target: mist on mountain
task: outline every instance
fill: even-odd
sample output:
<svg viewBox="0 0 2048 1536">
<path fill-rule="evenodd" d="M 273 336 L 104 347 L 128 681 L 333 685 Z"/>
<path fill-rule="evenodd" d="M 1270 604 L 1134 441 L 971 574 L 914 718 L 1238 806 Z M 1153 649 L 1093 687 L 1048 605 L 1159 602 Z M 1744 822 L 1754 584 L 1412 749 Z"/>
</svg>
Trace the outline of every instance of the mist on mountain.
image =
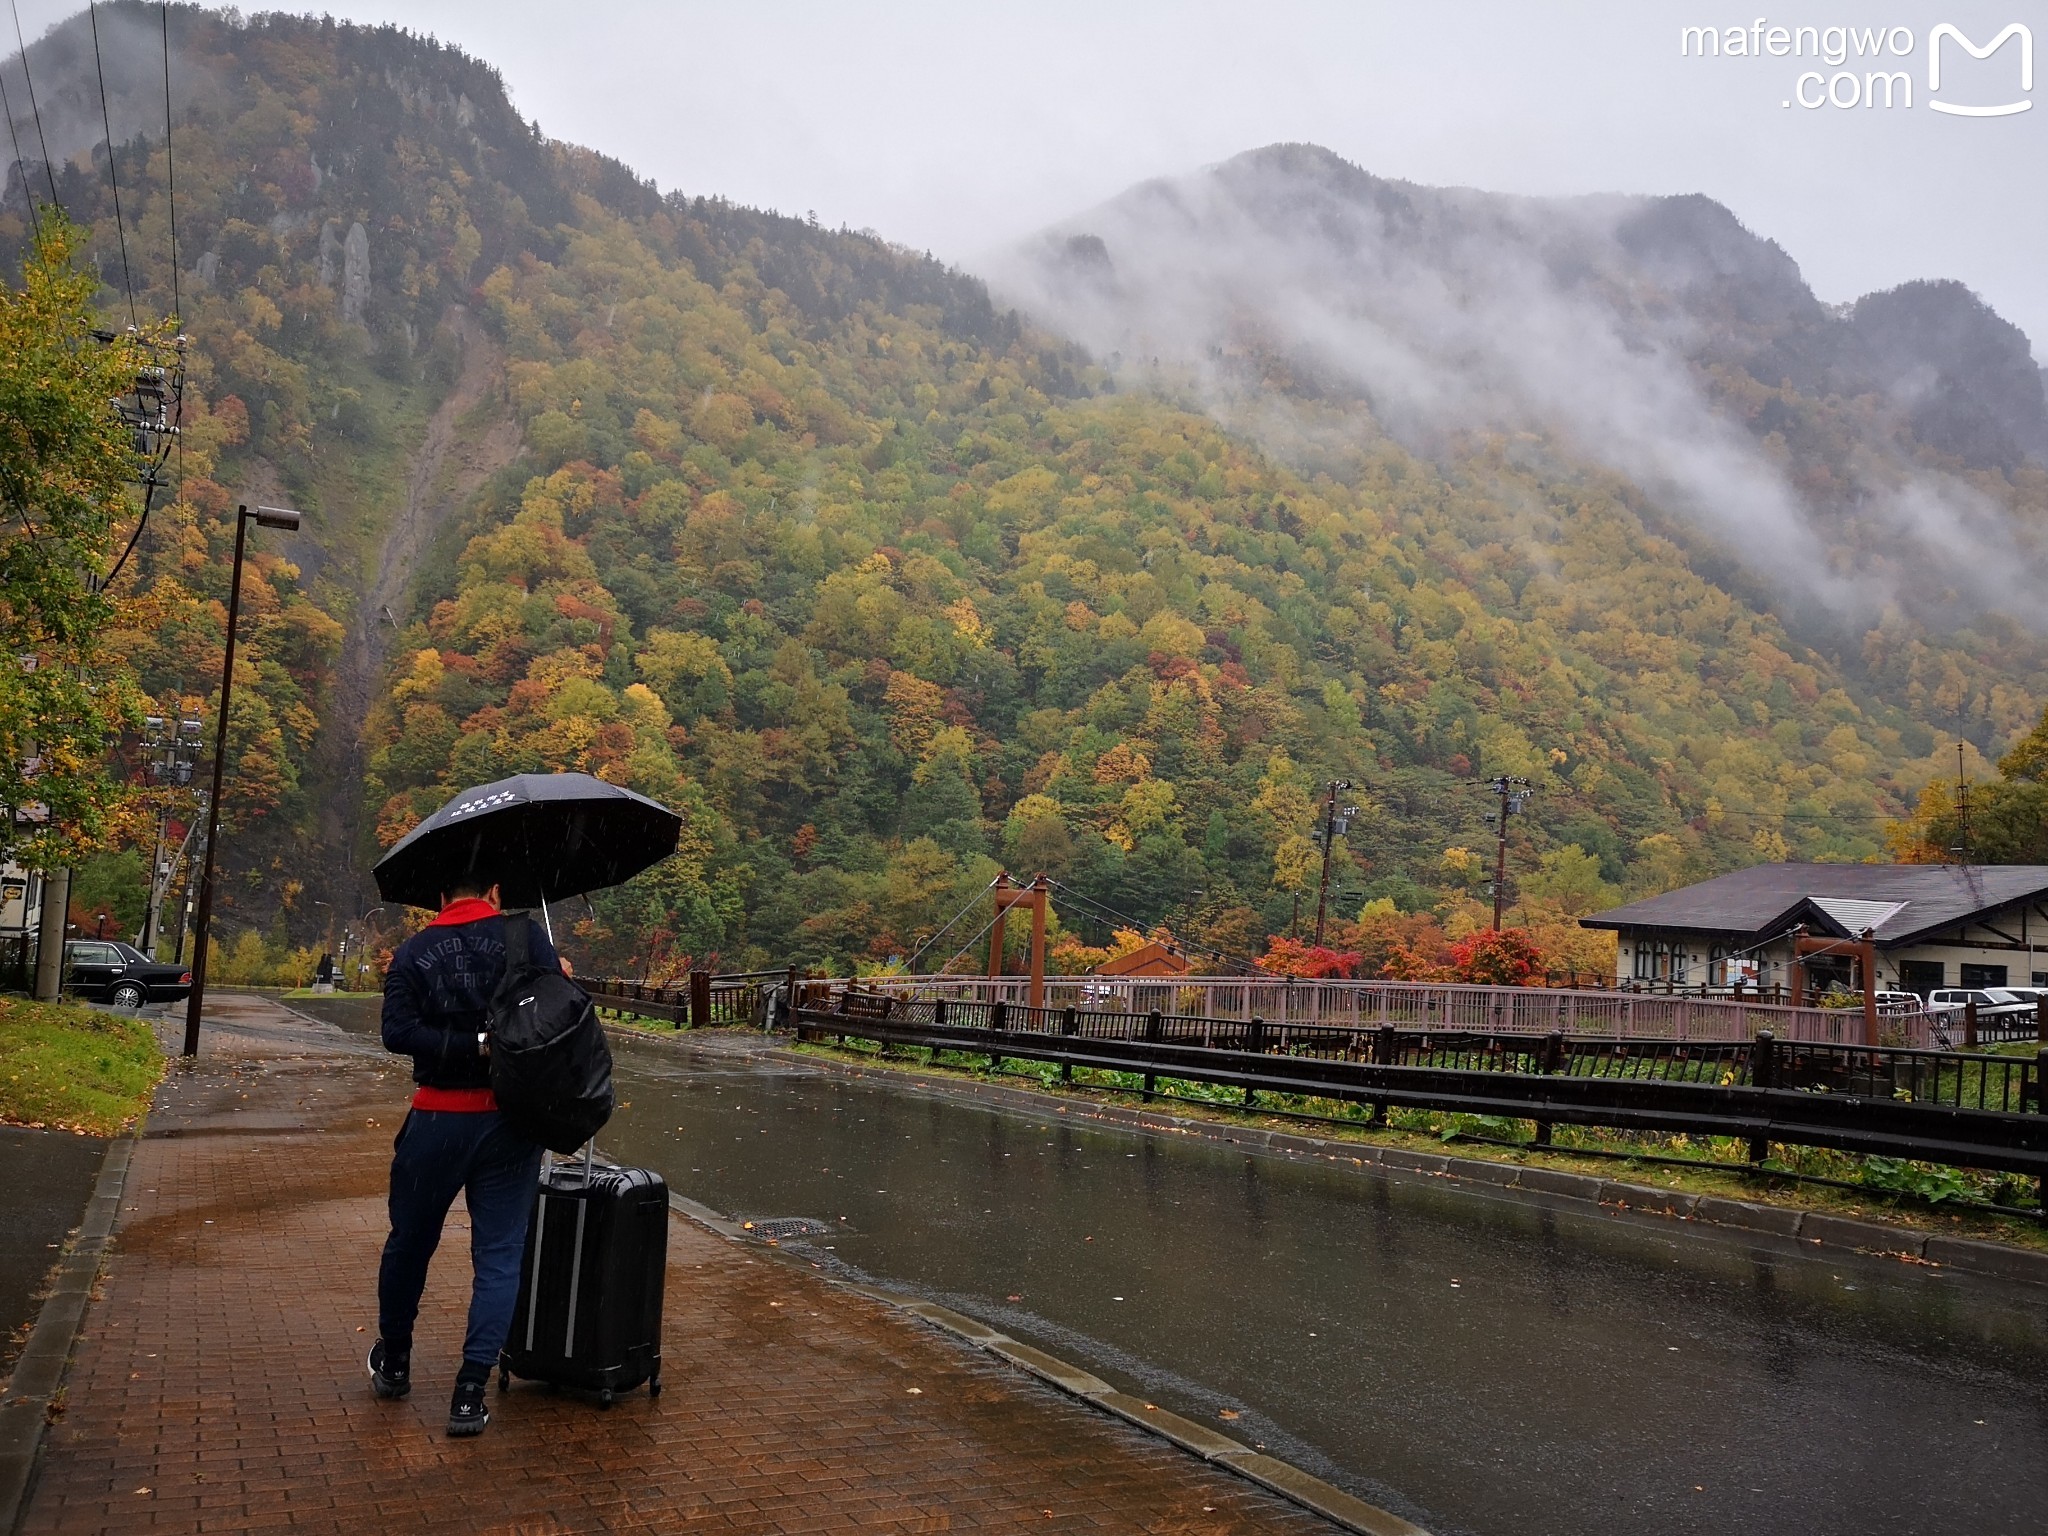
<svg viewBox="0 0 2048 1536">
<path fill-rule="evenodd" d="M 165 41 L 153 6 L 112 4 L 100 6 L 96 18 L 79 13 L 32 42 L 25 56 L 17 52 L 0 61 L 0 76 L 11 112 L 9 152 L 19 151 L 4 175 L 5 201 L 19 201 L 25 179 L 43 191 L 47 165 L 59 171 L 80 156 L 104 158 L 109 124 L 115 144 L 126 144 L 140 136 L 162 137 L 166 115 Z M 178 45 L 175 26 L 168 72 L 173 119 L 220 85 L 213 69 Z"/>
<path fill-rule="evenodd" d="M 1189 176 L 1145 183 L 988 263 L 998 293 L 1090 347 L 1125 382 L 1173 383 L 1276 447 L 1356 425 L 1292 407 L 1350 397 L 1401 442 L 1435 455 L 1474 435 L 1533 433 L 1623 475 L 1774 590 L 1777 605 L 1795 615 L 1816 606 L 1859 630 L 1893 607 L 1945 624 L 1988 608 L 2031 617 L 2041 554 L 2010 496 L 1981 481 L 2048 465 L 2048 413 L 2024 337 L 1955 283 L 1913 284 L 1837 312 L 1815 299 L 1790 256 L 1705 197 L 1527 198 L 1382 180 L 1315 146 L 1281 144 Z"/>
</svg>

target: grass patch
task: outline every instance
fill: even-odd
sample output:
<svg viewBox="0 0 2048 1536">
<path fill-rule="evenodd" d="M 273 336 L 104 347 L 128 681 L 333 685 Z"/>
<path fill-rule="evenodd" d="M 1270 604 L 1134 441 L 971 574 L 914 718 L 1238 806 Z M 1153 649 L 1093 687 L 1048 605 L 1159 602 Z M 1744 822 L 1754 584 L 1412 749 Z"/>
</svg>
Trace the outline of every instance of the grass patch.
<svg viewBox="0 0 2048 1536">
<path fill-rule="evenodd" d="M 991 1075 L 986 1053 L 902 1047 L 886 1050 L 849 1038 L 843 1046 L 807 1041 L 793 1047 L 801 1053 L 973 1081 L 1005 1080 L 1086 1101 L 1149 1108 L 1185 1118 L 1289 1130 L 1339 1143 L 1350 1141 L 1580 1173 L 1687 1193 L 1889 1220 L 1918 1231 L 1996 1240 L 2048 1251 L 2048 1227 L 2040 1217 L 1958 1205 L 1960 1199 L 2032 1205 L 2032 1183 L 2012 1176 L 1773 1143 L 1771 1159 L 1757 1170 L 1711 1166 L 1744 1161 L 1747 1145 L 1737 1138 L 1669 1135 L 1558 1125 L 1548 1149 L 1522 1145 L 1534 1134 L 1534 1122 L 1394 1108 L 1377 1124 L 1365 1104 L 1260 1091 L 1252 1108 L 1242 1106 L 1242 1090 L 1159 1076 L 1153 1101 L 1144 1101 L 1140 1073 L 1076 1068 L 1065 1085 L 1055 1064 L 1005 1059 Z"/>
<path fill-rule="evenodd" d="M 147 1107 L 165 1065 L 149 1024 L 131 1016 L 99 1012 L 77 1005 L 54 1005 L 0 997 L 0 1122 L 109 1136 L 130 1128 Z"/>
</svg>

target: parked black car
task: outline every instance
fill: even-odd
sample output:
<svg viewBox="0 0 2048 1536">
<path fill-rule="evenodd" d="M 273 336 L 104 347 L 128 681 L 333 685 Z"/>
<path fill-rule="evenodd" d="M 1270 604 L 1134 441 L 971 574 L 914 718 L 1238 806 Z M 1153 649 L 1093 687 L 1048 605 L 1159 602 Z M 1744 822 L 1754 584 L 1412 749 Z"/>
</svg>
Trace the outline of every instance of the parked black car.
<svg viewBox="0 0 2048 1536">
<path fill-rule="evenodd" d="M 131 1009 L 147 1002 L 182 1000 L 189 995 L 192 979 L 189 967 L 153 961 L 123 942 L 108 940 L 72 940 L 65 945 L 65 989 L 83 1000 L 109 1003 Z"/>
</svg>

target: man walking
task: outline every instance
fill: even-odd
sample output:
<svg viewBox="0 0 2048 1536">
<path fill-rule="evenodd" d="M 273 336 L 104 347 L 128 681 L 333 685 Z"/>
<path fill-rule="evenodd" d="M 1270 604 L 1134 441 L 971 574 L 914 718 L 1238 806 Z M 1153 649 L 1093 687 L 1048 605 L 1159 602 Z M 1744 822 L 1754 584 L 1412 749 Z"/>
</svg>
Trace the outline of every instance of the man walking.
<svg viewBox="0 0 2048 1536">
<path fill-rule="evenodd" d="M 386 974 L 381 1036 L 387 1050 L 412 1056 L 417 1089 L 394 1144 L 389 1197 L 390 1233 L 382 1254 L 378 1288 L 380 1336 L 368 1360 L 374 1392 L 382 1398 L 403 1398 L 409 1391 L 413 1329 L 429 1267 L 455 1194 L 464 1193 L 471 1223 L 472 1295 L 464 1344 L 446 1428 L 450 1436 L 478 1435 L 490 1421 L 485 1388 L 507 1337 L 516 1300 L 525 1235 L 541 1161 L 541 1148 L 506 1126 L 491 1095 L 486 1012 L 505 970 L 505 924 L 497 886 L 477 877 L 453 884 L 433 922 L 398 948 Z M 542 968 L 561 963 L 546 936 L 536 928 L 528 936 L 531 959 Z"/>
</svg>

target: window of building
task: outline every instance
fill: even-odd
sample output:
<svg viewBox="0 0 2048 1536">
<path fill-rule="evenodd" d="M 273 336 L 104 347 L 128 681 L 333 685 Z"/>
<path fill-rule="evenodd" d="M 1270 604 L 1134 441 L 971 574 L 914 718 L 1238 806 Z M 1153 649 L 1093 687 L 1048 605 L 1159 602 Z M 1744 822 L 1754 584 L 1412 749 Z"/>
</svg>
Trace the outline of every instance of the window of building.
<svg viewBox="0 0 2048 1536">
<path fill-rule="evenodd" d="M 1906 960 L 1900 963 L 1900 980 L 1902 989 L 1919 995 L 1924 999 L 1930 991 L 1945 986 L 1945 965 L 1942 961 Z"/>
<path fill-rule="evenodd" d="M 1688 974 L 1688 958 L 1684 944 L 1665 941 L 1637 941 L 1633 947 L 1631 974 L 1635 980 L 1684 982 Z"/>
<path fill-rule="evenodd" d="M 1962 963 L 1960 967 L 1960 985 L 1966 988 L 1988 988 L 2002 987 L 2007 984 L 2008 968 L 2004 965 Z"/>
</svg>

